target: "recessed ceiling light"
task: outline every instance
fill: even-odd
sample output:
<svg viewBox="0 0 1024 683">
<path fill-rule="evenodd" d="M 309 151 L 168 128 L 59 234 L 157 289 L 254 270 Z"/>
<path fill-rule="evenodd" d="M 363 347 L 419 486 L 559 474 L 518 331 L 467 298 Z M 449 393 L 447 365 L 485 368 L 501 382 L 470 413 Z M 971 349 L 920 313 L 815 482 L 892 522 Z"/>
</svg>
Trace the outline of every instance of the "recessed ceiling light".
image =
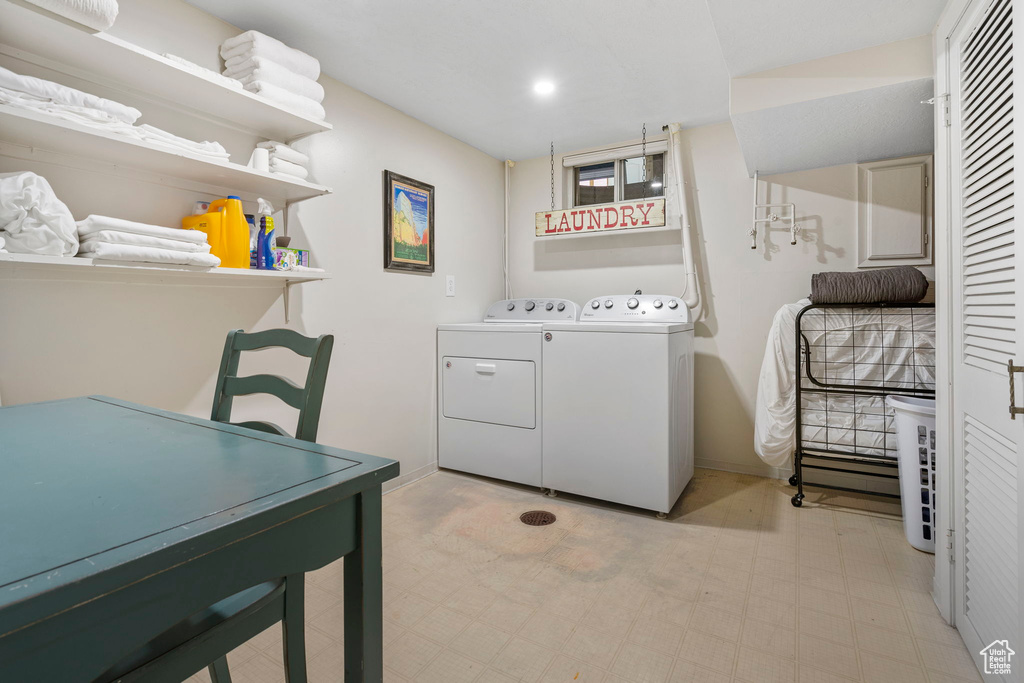
<svg viewBox="0 0 1024 683">
<path fill-rule="evenodd" d="M 533 87 L 535 94 L 544 96 L 552 94 L 555 90 L 555 85 L 553 82 L 546 80 L 542 80 L 535 83 Z"/>
</svg>

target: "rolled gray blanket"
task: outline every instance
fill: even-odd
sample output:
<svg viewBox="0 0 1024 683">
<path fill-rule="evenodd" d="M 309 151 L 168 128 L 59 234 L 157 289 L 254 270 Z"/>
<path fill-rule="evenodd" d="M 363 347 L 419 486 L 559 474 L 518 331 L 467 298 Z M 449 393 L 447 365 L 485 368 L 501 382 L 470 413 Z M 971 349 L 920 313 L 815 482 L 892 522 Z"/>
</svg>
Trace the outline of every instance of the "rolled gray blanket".
<svg viewBox="0 0 1024 683">
<path fill-rule="evenodd" d="M 854 272 L 825 272 L 812 275 L 810 301 L 815 304 L 847 303 L 858 304 L 891 303 L 914 303 L 920 301 L 927 294 L 928 282 L 923 273 L 911 266 L 899 266 L 868 271 Z"/>
</svg>

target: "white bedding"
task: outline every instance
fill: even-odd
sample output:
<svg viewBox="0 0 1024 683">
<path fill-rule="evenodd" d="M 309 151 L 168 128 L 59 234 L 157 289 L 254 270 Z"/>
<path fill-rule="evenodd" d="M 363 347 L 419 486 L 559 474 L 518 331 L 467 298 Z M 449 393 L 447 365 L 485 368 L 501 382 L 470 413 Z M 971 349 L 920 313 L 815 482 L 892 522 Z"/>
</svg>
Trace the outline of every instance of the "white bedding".
<svg viewBox="0 0 1024 683">
<path fill-rule="evenodd" d="M 16 73 L 0 66 L 0 88 L 18 92 L 36 99 L 60 105 L 98 110 L 107 114 L 117 120 L 133 125 L 141 117 L 141 112 L 137 109 L 47 80 Z"/>
<path fill-rule="evenodd" d="M 117 0 L 28 0 L 28 2 L 98 31 L 105 31 L 113 25 L 118 14 L 119 9 Z"/>
<path fill-rule="evenodd" d="M 78 256 L 98 259 L 134 262 L 143 262 L 210 267 L 218 267 L 221 262 L 219 258 L 211 254 L 203 253 L 194 253 L 157 248 L 88 240 L 83 242 Z"/>
<path fill-rule="evenodd" d="M 811 349 L 811 374 L 820 381 L 845 384 L 882 384 L 904 388 L 934 388 L 934 309 L 886 308 L 864 306 L 853 309 L 814 310 L 804 315 L 801 325 Z M 782 307 L 776 314 L 768 337 L 759 380 L 755 418 L 755 452 L 768 464 L 779 468 L 786 465 L 795 448 L 796 409 L 795 404 L 795 328 L 797 314 L 811 302 L 803 300 Z M 830 447 L 878 455 L 891 455 L 894 447 L 891 411 L 880 396 L 854 396 L 805 392 L 803 398 L 803 442 L 805 447 Z M 815 386 L 805 377 L 803 387 Z"/>
</svg>

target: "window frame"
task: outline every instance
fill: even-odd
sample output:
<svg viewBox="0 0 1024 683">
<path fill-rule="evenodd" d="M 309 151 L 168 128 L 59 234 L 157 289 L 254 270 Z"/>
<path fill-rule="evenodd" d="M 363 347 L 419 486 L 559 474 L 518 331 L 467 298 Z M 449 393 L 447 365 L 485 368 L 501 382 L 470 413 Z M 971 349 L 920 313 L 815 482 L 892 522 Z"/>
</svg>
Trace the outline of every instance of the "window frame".
<svg viewBox="0 0 1024 683">
<path fill-rule="evenodd" d="M 626 201 L 623 197 L 625 191 L 624 160 L 641 156 L 643 152 L 643 144 L 638 143 L 605 148 L 586 152 L 562 156 L 563 172 L 563 206 L 570 209 L 580 206 L 606 206 Z M 614 162 L 615 199 L 611 202 L 603 204 L 576 204 L 576 183 L 575 176 L 577 167 Z M 663 153 L 663 183 L 662 194 L 656 196 L 667 199 L 668 173 L 668 141 L 666 136 L 647 141 L 646 150 L 648 157 Z"/>
</svg>

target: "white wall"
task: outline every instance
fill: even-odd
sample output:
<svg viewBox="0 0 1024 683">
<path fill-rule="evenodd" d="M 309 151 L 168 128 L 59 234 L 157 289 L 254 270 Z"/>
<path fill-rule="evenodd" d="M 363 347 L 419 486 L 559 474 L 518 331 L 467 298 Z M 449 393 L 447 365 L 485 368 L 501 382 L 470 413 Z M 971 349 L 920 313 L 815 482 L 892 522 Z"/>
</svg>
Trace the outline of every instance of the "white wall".
<svg viewBox="0 0 1024 683">
<path fill-rule="evenodd" d="M 753 453 L 753 419 L 757 384 L 766 336 L 776 309 L 808 295 L 813 272 L 856 269 L 856 165 L 848 165 L 763 178 L 773 202 L 794 202 L 803 231 L 796 246 L 790 246 L 788 229 L 760 230 L 756 250 L 751 250 L 749 237 L 753 184 L 748 176 L 730 123 L 685 130 L 683 162 L 691 179 L 698 268 L 703 284 L 704 314 L 696 326 L 696 464 L 744 472 L 776 475 Z M 596 295 L 628 293 L 640 288 L 646 293 L 681 294 L 684 283 L 679 231 L 644 234 L 613 234 L 563 239 L 533 237 L 534 212 L 550 208 L 549 159 L 544 157 L 520 162 L 512 169 L 510 249 L 511 277 L 516 296 L 559 296 L 582 303 Z M 560 158 L 556 158 L 556 199 L 562 196 Z M 759 188 L 761 202 L 767 198 L 765 183 Z"/>
<path fill-rule="evenodd" d="M 295 246 L 311 248 L 315 264 L 332 272 L 332 280 L 291 287 L 291 327 L 309 335 L 332 333 L 336 338 L 318 441 L 400 460 L 403 476 L 430 468 L 436 460 L 434 343 L 436 323 L 479 318 L 488 303 L 501 298 L 503 176 L 502 163 L 328 77 L 320 78 L 328 93 L 324 104 L 335 130 L 308 138 L 298 145 L 311 153 L 314 180 L 334 188 L 335 194 L 293 206 L 287 226 Z M 128 276 L 76 282 L 39 274 L 10 277 L 0 273 L 0 394 L 5 405 L 89 394 L 103 394 L 204 417 L 209 414 L 215 377 L 226 332 L 237 327 L 250 331 L 285 326 L 280 288 L 186 286 Z M 203 193 L 165 187 L 129 172 L 0 158 L 0 171 L 31 170 L 46 176 L 78 220 L 95 212 L 174 227 Z M 382 271 L 382 171 L 389 169 L 436 186 L 436 272 L 432 277 Z M 124 4 L 114 33 L 159 52 L 170 51 L 215 68 L 219 41 L 240 31 L 181 2 L 141 0 Z M 177 132 L 221 140 L 242 164 L 255 140 L 179 117 L 142 101 L 131 101 L 144 111 L 143 119 Z M 236 405 L 236 417 L 256 415 L 294 428 L 294 411 L 275 402 L 255 399 Z M 301 384 L 300 365 L 276 350 L 256 354 L 242 369 L 284 369 Z M 444 274 L 457 275 L 457 298 L 444 297 Z M 73 85 L 77 83 L 51 73 L 49 77 Z M 0 63 L 18 70 L 18 65 L 7 58 Z"/>
</svg>

